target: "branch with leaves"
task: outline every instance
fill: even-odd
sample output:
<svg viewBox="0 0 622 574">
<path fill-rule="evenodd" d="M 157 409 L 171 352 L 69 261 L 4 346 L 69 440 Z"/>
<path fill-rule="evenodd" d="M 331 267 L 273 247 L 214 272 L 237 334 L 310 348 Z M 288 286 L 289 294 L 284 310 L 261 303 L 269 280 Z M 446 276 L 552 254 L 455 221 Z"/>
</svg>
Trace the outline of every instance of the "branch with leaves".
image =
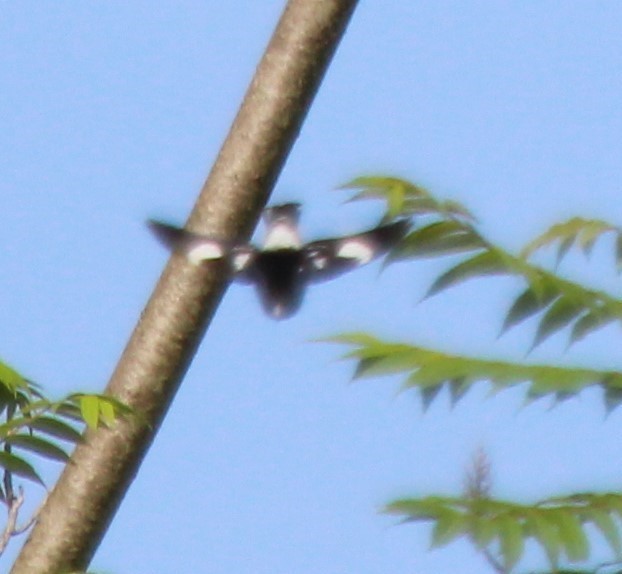
<svg viewBox="0 0 622 574">
<path fill-rule="evenodd" d="M 92 394 L 74 393 L 59 401 L 53 401 L 45 397 L 38 385 L 27 379 L 7 364 L 0 361 L 0 415 L 3 421 L 0 425 L 0 467 L 3 481 L 0 485 L 0 500 L 7 508 L 7 522 L 0 536 L 0 555 L 4 552 L 11 538 L 26 531 L 35 521 L 36 513 L 21 526 L 17 525 L 19 512 L 25 500 L 24 490 L 20 485 L 16 491 L 13 483 L 16 476 L 46 487 L 34 466 L 25 456 L 32 455 L 64 464 L 70 459 L 65 445 L 74 445 L 80 441 L 84 426 L 95 428 L 102 424 L 111 425 L 118 417 L 130 414 L 130 409 L 112 397 Z"/>
<path fill-rule="evenodd" d="M 557 570 L 561 558 L 573 563 L 585 561 L 589 556 L 589 542 L 584 527 L 590 524 L 599 531 L 617 558 L 621 557 L 620 520 L 622 516 L 622 493 L 586 493 L 545 499 L 529 505 L 491 498 L 453 497 L 431 496 L 420 498 L 406 498 L 393 501 L 385 507 L 384 512 L 402 517 L 405 522 L 433 522 L 431 548 L 444 546 L 460 537 L 465 537 L 479 549 L 500 556 L 503 572 L 509 572 L 518 562 L 523 555 L 526 541 L 533 538 L 544 551 L 552 569 Z"/>
<path fill-rule="evenodd" d="M 510 304 L 501 328 L 501 334 L 530 318 L 537 318 L 537 325 L 531 349 L 565 328 L 569 330 L 569 346 L 610 324 L 622 323 L 622 300 L 604 291 L 588 287 L 559 275 L 558 266 L 572 248 L 577 247 L 588 257 L 596 241 L 608 235 L 614 236 L 614 257 L 617 270 L 622 270 L 622 229 L 605 221 L 576 218 L 555 225 L 531 241 L 516 255 L 491 242 L 478 231 L 475 219 L 468 209 L 456 202 L 439 200 L 421 186 L 394 177 L 360 177 L 342 187 L 357 190 L 351 200 L 380 199 L 386 204 L 385 220 L 414 216 L 417 226 L 387 258 L 387 262 L 451 256 L 461 258 L 439 276 L 427 290 L 427 298 L 471 279 L 510 275 L 524 282 L 522 290 Z M 622 493 L 580 493 L 550 498 L 528 505 L 492 498 L 482 472 L 473 472 L 465 495 L 455 497 L 436 495 L 398 499 L 388 504 L 384 512 L 401 516 L 405 522 L 429 522 L 433 524 L 432 547 L 444 546 L 459 537 L 466 537 L 483 555 L 496 572 L 509 573 L 523 556 L 526 540 L 533 539 L 543 548 L 552 571 L 559 572 L 559 562 L 585 562 L 589 557 L 589 542 L 584 528 L 590 525 L 600 532 L 615 555 L 615 561 L 602 565 L 591 572 L 620 571 L 622 503 Z M 473 385 L 486 381 L 497 391 L 525 383 L 529 402 L 547 395 L 558 401 L 572 397 L 590 386 L 602 389 L 607 411 L 622 404 L 622 371 L 546 364 L 532 364 L 461 355 L 401 342 L 390 342 L 364 332 L 338 334 L 323 340 L 349 347 L 343 358 L 355 361 L 354 379 L 393 374 L 404 375 L 402 389 L 417 389 L 425 410 L 443 389 L 447 387 L 452 404 L 456 404 Z M 533 254 L 547 247 L 556 248 L 556 262 L 552 271 L 533 263 Z"/>
<path fill-rule="evenodd" d="M 611 410 L 622 402 L 622 372 L 537 364 L 527 364 L 458 355 L 414 345 L 384 341 L 366 333 L 343 333 L 323 340 L 347 345 L 352 349 L 341 357 L 356 361 L 353 379 L 359 379 L 387 375 L 404 374 L 405 378 L 401 389 L 418 389 L 424 408 L 428 407 L 443 388 L 448 388 L 452 404 L 456 404 L 475 384 L 486 381 L 492 384 L 495 390 L 507 389 L 522 383 L 528 383 L 527 399 L 532 400 L 551 395 L 556 400 L 563 400 L 572 397 L 588 387 L 598 387 L 602 389 L 607 410 Z"/>
<path fill-rule="evenodd" d="M 536 251 L 558 243 L 557 258 L 558 264 L 573 245 L 579 245 L 586 254 L 590 253 L 596 240 L 608 233 L 615 235 L 615 258 L 617 269 L 622 268 L 622 229 L 603 221 L 574 218 L 564 223 L 555 225 L 528 244 L 518 256 L 487 240 L 476 228 L 475 219 L 468 209 L 456 202 L 438 200 L 426 189 L 401 179 L 386 177 L 360 177 L 346 184 L 342 188 L 359 190 L 350 200 L 379 199 L 386 202 L 386 220 L 401 216 L 414 216 L 427 221 L 407 236 L 388 258 L 386 262 L 467 254 L 465 258 L 452 266 L 437 278 L 429 288 L 426 298 L 471 279 L 495 276 L 516 276 L 522 278 L 527 286 L 516 298 L 510 307 L 502 328 L 503 332 L 538 314 L 542 314 L 532 346 L 542 343 L 545 339 L 564 328 L 572 325 L 569 343 L 577 342 L 592 332 L 613 322 L 622 323 L 622 300 L 600 290 L 588 288 L 532 263 L 529 259 Z"/>
</svg>

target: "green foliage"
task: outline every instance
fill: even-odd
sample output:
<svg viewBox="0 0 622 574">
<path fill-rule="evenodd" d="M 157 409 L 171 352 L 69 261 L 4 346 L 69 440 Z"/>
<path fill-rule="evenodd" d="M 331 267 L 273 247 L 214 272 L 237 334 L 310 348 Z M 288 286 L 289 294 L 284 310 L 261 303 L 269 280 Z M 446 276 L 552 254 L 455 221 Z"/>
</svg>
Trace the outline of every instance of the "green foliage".
<svg viewBox="0 0 622 574">
<path fill-rule="evenodd" d="M 444 218 L 474 220 L 473 216 L 463 205 L 453 201 L 438 201 L 427 189 L 402 179 L 391 177 L 359 177 L 341 186 L 340 189 L 356 189 L 360 190 L 349 201 L 364 199 L 380 199 L 385 201 L 387 205 L 386 219 L 392 219 L 398 216 L 425 215 L 435 215 L 442 214 Z"/>
<path fill-rule="evenodd" d="M 342 357 L 356 362 L 354 379 L 394 374 L 406 375 L 403 385 L 403 389 L 418 389 L 426 409 L 442 388 L 448 388 L 452 402 L 456 402 L 475 384 L 482 381 L 489 381 L 497 391 L 523 383 L 529 383 L 528 399 L 535 399 L 549 395 L 559 400 L 565 399 L 588 387 L 595 386 L 603 389 L 607 408 L 611 409 L 622 401 L 622 372 L 519 363 L 455 355 L 409 344 L 387 342 L 365 333 L 345 333 L 324 340 L 348 345 L 351 349 Z"/>
<path fill-rule="evenodd" d="M 7 521 L 0 535 L 0 555 L 5 551 L 11 537 L 24 531 L 33 523 L 36 513 L 24 527 L 17 527 L 18 514 L 24 499 L 23 487 L 14 488 L 14 478 L 19 477 L 46 487 L 36 469 L 27 458 L 37 457 L 63 463 L 69 462 L 68 448 L 79 442 L 85 425 L 93 429 L 101 425 L 111 425 L 117 418 L 133 413 L 130 409 L 112 397 L 75 393 L 59 401 L 52 401 L 44 396 L 36 384 L 28 380 L 7 364 L 0 362 L 0 495 L 0 500 L 7 508 Z"/>
<path fill-rule="evenodd" d="M 94 429 L 101 425 L 111 425 L 117 418 L 132 413 L 131 409 L 119 401 L 109 396 L 98 394 L 92 394 L 76 393 L 68 396 L 68 402 L 78 406 L 83 420 L 89 428 Z"/>
<path fill-rule="evenodd" d="M 117 417 L 130 414 L 130 409 L 111 397 L 78 393 L 70 395 L 59 401 L 51 401 L 43 395 L 36 384 L 26 379 L 12 368 L 4 363 L 0 362 L 0 415 L 4 421 L 0 426 L 0 467 L 4 472 L 4 479 L 0 488 L 0 500 L 10 501 L 13 496 L 12 477 L 18 476 L 43 485 L 38 473 L 25 456 L 32 455 L 63 463 L 70 460 L 66 445 L 76 444 L 81 438 L 81 427 L 85 424 L 93 429 L 102 424 L 111 424 Z"/>
<path fill-rule="evenodd" d="M 590 255 L 596 240 L 606 233 L 611 232 L 615 235 L 616 250 L 615 257 L 618 271 L 622 270 L 622 230 L 602 220 L 588 220 L 577 216 L 567 221 L 554 225 L 547 231 L 530 242 L 521 252 L 521 257 L 528 258 L 536 251 L 545 247 L 558 243 L 556 260 L 558 265 L 573 245 L 577 244 L 586 256 Z"/>
<path fill-rule="evenodd" d="M 503 332 L 536 315 L 540 315 L 533 345 L 538 345 L 550 336 L 569 326 L 569 344 L 575 343 L 594 331 L 615 322 L 622 323 L 622 300 L 603 291 L 589 288 L 561 277 L 528 261 L 528 257 L 538 249 L 559 241 L 558 259 L 564 256 L 573 244 L 578 243 L 585 252 L 589 253 L 596 239 L 607 232 L 616 232 L 616 259 L 618 267 L 622 268 L 622 230 L 601 221 L 576 218 L 555 226 L 528 244 L 520 255 L 516 256 L 489 241 L 476 229 L 473 218 L 465 207 L 455 202 L 437 200 L 425 189 L 405 181 L 387 177 L 366 177 L 355 179 L 343 187 L 349 189 L 359 189 L 352 199 L 380 199 L 386 202 L 386 218 L 401 216 L 418 216 L 427 220 L 419 228 L 411 232 L 389 256 L 388 261 L 460 255 L 465 257 L 441 274 L 429 288 L 427 296 L 435 295 L 450 287 L 456 286 L 468 280 L 493 276 L 516 276 L 526 284 L 510 306 L 502 326 Z"/>
<path fill-rule="evenodd" d="M 517 294 L 509 304 L 501 325 L 501 334 L 531 319 L 535 324 L 532 348 L 554 335 L 566 330 L 569 346 L 609 325 L 622 323 L 622 300 L 604 291 L 588 287 L 558 275 L 557 266 L 574 246 L 589 257 L 596 241 L 607 236 L 614 237 L 614 257 L 618 271 L 622 270 L 622 229 L 605 221 L 575 218 L 555 225 L 531 241 L 516 255 L 491 242 L 477 230 L 476 220 L 465 207 L 455 202 L 439 200 L 423 187 L 392 177 L 360 177 L 342 187 L 356 191 L 351 200 L 376 199 L 386 204 L 385 220 L 414 216 L 416 226 L 388 256 L 386 262 L 452 256 L 451 264 L 429 287 L 426 298 L 471 280 L 503 276 L 513 278 L 522 283 Z M 589 526 L 602 535 L 615 557 L 615 561 L 602 565 L 591 572 L 621 572 L 622 539 L 620 528 L 622 517 L 622 493 L 585 493 L 546 499 L 530 506 L 492 498 L 487 487 L 487 468 L 485 463 L 476 468 L 476 480 L 462 497 L 430 496 L 396 500 L 386 505 L 385 512 L 401 516 L 405 522 L 428 522 L 432 524 L 431 547 L 441 547 L 463 536 L 484 555 L 495 572 L 509 573 L 519 562 L 529 541 L 535 541 L 543 550 L 553 571 L 580 574 L 588 570 L 559 569 L 560 562 L 585 562 L 589 557 L 589 541 L 584 527 Z M 323 340 L 348 346 L 345 358 L 355 362 L 354 379 L 393 374 L 403 376 L 403 389 L 417 389 L 425 409 L 445 387 L 454 405 L 476 383 L 487 382 L 497 391 L 524 383 L 528 400 L 548 396 L 557 401 L 574 396 L 589 386 L 602 389 L 606 408 L 610 410 L 622 403 L 622 372 L 546 364 L 531 364 L 465 356 L 411 344 L 388 342 L 367 333 L 357 332 L 340 334 Z M 550 270 L 533 263 L 534 253 L 550 247 L 556 249 L 556 269 Z"/>
<path fill-rule="evenodd" d="M 456 498 L 435 496 L 399 499 L 390 503 L 385 507 L 384 512 L 401 516 L 405 522 L 431 522 L 433 526 L 431 547 L 443 546 L 460 537 L 465 537 L 479 549 L 499 555 L 504 568 L 509 571 L 523 556 L 526 541 L 532 539 L 540 545 L 553 569 L 557 569 L 561 558 L 572 563 L 584 561 L 589 555 L 589 541 L 583 529 L 584 525 L 591 525 L 600 533 L 609 546 L 614 556 L 619 559 L 622 552 L 620 521 L 622 517 L 622 495 L 617 493 L 594 494 L 587 493 L 547 499 L 531 505 L 527 505 L 484 497 L 462 497 Z"/>
</svg>

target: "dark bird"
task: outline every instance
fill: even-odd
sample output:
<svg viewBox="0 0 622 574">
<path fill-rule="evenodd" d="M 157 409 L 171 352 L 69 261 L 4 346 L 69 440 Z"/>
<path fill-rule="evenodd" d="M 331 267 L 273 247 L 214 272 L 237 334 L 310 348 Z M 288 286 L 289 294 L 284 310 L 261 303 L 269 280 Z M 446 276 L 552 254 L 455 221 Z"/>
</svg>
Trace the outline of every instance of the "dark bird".
<svg viewBox="0 0 622 574">
<path fill-rule="evenodd" d="M 165 245 L 184 254 L 191 263 L 198 265 L 210 260 L 225 259 L 230 267 L 234 280 L 255 286 L 264 309 L 273 319 L 284 319 L 293 315 L 301 305 L 307 286 L 312 283 L 328 280 L 371 261 L 387 252 L 405 235 L 411 224 L 405 219 L 382 225 L 358 234 L 342 237 L 320 240 L 303 244 L 299 233 L 300 203 L 288 203 L 266 208 L 262 214 L 267 231 L 262 249 L 247 243 L 237 244 L 198 234 L 163 222 L 150 220 L 147 225 Z"/>
</svg>

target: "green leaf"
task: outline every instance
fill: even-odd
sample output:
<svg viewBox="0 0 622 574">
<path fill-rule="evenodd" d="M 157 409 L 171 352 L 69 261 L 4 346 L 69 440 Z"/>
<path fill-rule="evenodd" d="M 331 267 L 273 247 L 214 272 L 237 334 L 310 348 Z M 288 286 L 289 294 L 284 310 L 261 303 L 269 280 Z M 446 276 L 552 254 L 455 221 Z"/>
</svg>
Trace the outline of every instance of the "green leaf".
<svg viewBox="0 0 622 574">
<path fill-rule="evenodd" d="M 69 456 L 64 450 L 53 443 L 42 438 L 26 434 L 17 434 L 6 437 L 5 442 L 15 447 L 23 449 L 53 460 L 64 462 L 69 461 Z"/>
<path fill-rule="evenodd" d="M 565 299 L 569 302 L 572 302 L 578 306 L 582 306 L 584 311 L 598 313 L 605 318 L 617 319 L 622 322 L 622 301 L 610 296 L 605 292 L 586 288 L 580 284 L 574 283 L 547 272 L 539 270 L 538 278 L 540 285 L 540 289 L 544 292 L 552 292 Z M 531 287 L 536 288 L 532 283 Z"/>
<path fill-rule="evenodd" d="M 519 295 L 508 312 L 501 329 L 501 334 L 523 321 L 549 306 L 559 294 L 550 289 L 541 294 L 536 293 L 532 287 L 529 287 Z"/>
<path fill-rule="evenodd" d="M 619 274 L 622 270 L 622 231 L 618 231 L 616 235 L 615 257 L 616 259 L 616 269 Z"/>
<path fill-rule="evenodd" d="M 436 385 L 432 386 L 420 387 L 420 393 L 424 412 L 427 410 L 442 389 L 442 385 Z"/>
<path fill-rule="evenodd" d="M 22 477 L 37 483 L 44 485 L 42 480 L 32 466 L 25 460 L 15 455 L 6 452 L 0 451 L 0 467 L 11 473 Z"/>
<path fill-rule="evenodd" d="M 456 285 L 469 279 L 490 275 L 507 274 L 511 272 L 508 268 L 505 260 L 495 251 L 486 251 L 454 266 L 437 278 L 427 292 L 426 297 L 429 297 L 451 286 Z"/>
<path fill-rule="evenodd" d="M 465 207 L 462 203 L 452 200 L 446 200 L 439 203 L 442 212 L 447 216 L 460 218 L 469 221 L 474 222 L 476 219 L 472 212 Z"/>
<path fill-rule="evenodd" d="M 616 515 L 618 520 L 622 520 L 622 494 L 616 493 L 608 493 L 599 496 L 597 503 L 598 507 L 606 510 Z"/>
<path fill-rule="evenodd" d="M 404 208 L 406 190 L 404 185 L 398 184 L 391 187 L 387 194 L 387 216 L 390 218 L 394 218 L 401 214 Z"/>
<path fill-rule="evenodd" d="M 85 394 L 77 393 L 70 396 L 66 402 L 70 403 L 75 402 L 79 405 L 81 417 L 89 428 L 96 428 L 100 423 L 110 424 L 116 420 L 119 416 L 124 416 L 136 414 L 134 410 L 117 399 L 111 396 L 99 394 Z"/>
<path fill-rule="evenodd" d="M 70 425 L 57 418 L 42 416 L 32 420 L 29 425 L 33 429 L 48 435 L 74 443 L 79 442 L 82 438 L 80 433 Z"/>
<path fill-rule="evenodd" d="M 440 201 L 434 198 L 425 188 L 403 179 L 389 176 L 366 176 L 357 178 L 339 187 L 342 189 L 360 189 L 349 201 L 365 199 L 383 199 L 387 204 L 387 210 L 390 218 L 399 215 L 426 214 L 436 215 L 446 218 L 454 218 L 473 219 L 472 214 L 462 205 L 455 201 Z"/>
<path fill-rule="evenodd" d="M 442 546 L 463 535 L 479 549 L 487 548 L 497 537 L 505 570 L 509 571 L 522 557 L 526 539 L 532 537 L 542 546 L 548 557 L 552 570 L 558 571 L 558 564 L 561 552 L 565 553 L 569 560 L 575 562 L 587 559 L 589 548 L 582 524 L 592 522 L 603 534 L 614 551 L 618 551 L 620 547 L 620 537 L 618 525 L 611 517 L 612 512 L 622 517 L 622 493 L 577 493 L 569 496 L 548 498 L 537 503 L 529 505 L 488 498 L 432 496 L 396 500 L 386 507 L 386 512 L 406 516 L 405 521 L 430 521 L 435 523 L 432 538 L 432 547 Z"/>
<path fill-rule="evenodd" d="M 464 377 L 459 377 L 449 381 L 449 385 L 451 406 L 455 406 L 460 399 L 466 394 L 470 387 L 469 381 Z"/>
<path fill-rule="evenodd" d="M 434 548 L 446 545 L 456 538 L 464 534 L 467 530 L 467 524 L 463 514 L 456 512 L 447 510 L 439 517 L 433 530 L 431 547 Z"/>
<path fill-rule="evenodd" d="M 366 377 L 385 375 L 402 372 L 406 369 L 414 368 L 416 365 L 415 358 L 411 355 L 404 353 L 393 353 L 383 356 L 371 357 L 363 359 L 359 362 L 352 379 L 360 379 Z"/>
<path fill-rule="evenodd" d="M 595 242 L 603 233 L 616 230 L 615 228 L 605 222 L 597 220 L 592 220 L 586 222 L 586 223 L 579 233 L 579 243 L 586 257 L 589 257 L 593 248 Z"/>
<path fill-rule="evenodd" d="M 15 433 L 20 430 L 32 429 L 35 420 L 42 417 L 44 413 L 50 412 L 55 408 L 54 403 L 49 403 L 46 401 L 35 401 L 25 405 L 21 408 L 17 407 L 15 412 L 20 413 L 7 417 L 8 422 L 0 425 L 0 439 Z"/>
<path fill-rule="evenodd" d="M 586 336 L 593 331 L 603 327 L 614 321 L 616 318 L 598 311 L 589 311 L 576 321 L 572 329 L 569 340 L 569 344 L 582 340 Z"/>
<path fill-rule="evenodd" d="M 72 398 L 59 404 L 55 410 L 55 414 L 71 421 L 78 423 L 84 423 L 84 419 L 81 412 L 80 405 L 80 399 L 81 395 L 71 395 Z"/>
<path fill-rule="evenodd" d="M 383 197 L 392 193 L 392 190 L 397 187 L 405 190 L 410 197 L 418 197 L 431 198 L 430 193 L 424 188 L 403 179 L 391 176 L 361 176 L 339 186 L 339 189 L 362 189 L 366 191 L 376 193 L 376 197 Z"/>
<path fill-rule="evenodd" d="M 587 510 L 587 517 L 597 526 L 617 557 L 619 557 L 622 553 L 622 545 L 618 526 L 608 511 L 593 507 Z"/>
<path fill-rule="evenodd" d="M 359 331 L 353 331 L 327 337 L 312 340 L 315 342 L 323 342 L 344 344 L 352 346 L 358 346 L 362 348 L 371 346 L 380 341 L 379 339 L 367 333 Z"/>
<path fill-rule="evenodd" d="M 356 198 L 379 198 L 387 202 L 389 211 L 395 215 L 398 203 L 402 214 L 424 214 L 436 216 L 440 219 L 411 233 L 392 252 L 387 260 L 427 256 L 440 256 L 452 253 L 482 251 L 471 256 L 448 270 L 433 283 L 426 296 L 430 296 L 468 279 L 492 275 L 519 275 L 528 283 L 528 290 L 516 300 L 505 321 L 502 332 L 548 306 L 555 301 L 563 301 L 563 314 L 558 307 L 544 318 L 536 335 L 535 346 L 551 334 L 569 325 L 579 317 L 592 316 L 578 323 L 570 338 L 571 343 L 614 320 L 622 323 L 622 302 L 602 291 L 594 290 L 561 278 L 530 263 L 524 258 L 516 257 L 490 243 L 467 221 L 468 212 L 458 205 L 450 206 L 448 202 L 438 201 L 426 190 L 402 179 L 381 176 L 359 178 L 344 186 L 362 190 Z M 622 262 L 622 241 L 619 229 L 603 221 L 575 218 L 554 226 L 530 243 L 522 252 L 526 258 L 539 248 L 558 242 L 558 257 L 562 258 L 576 241 L 588 253 L 596 239 L 606 232 L 614 232 L 619 242 L 617 257 Z M 596 321 L 595 314 L 602 318 Z"/>
<path fill-rule="evenodd" d="M 622 386 L 622 372 L 527 364 L 482 359 L 444 353 L 418 346 L 384 342 L 372 337 L 359 334 L 331 338 L 332 341 L 351 341 L 354 350 L 346 354 L 345 358 L 356 360 L 356 377 L 402 373 L 407 377 L 402 387 L 407 388 L 427 389 L 449 384 L 450 394 L 453 404 L 479 381 L 490 381 L 497 389 L 508 388 L 523 382 L 530 382 L 529 396 L 537 398 L 548 394 L 560 398 L 570 397 L 591 386 L 600 386 L 605 392 L 606 404 L 610 407 L 617 406 Z M 434 392 L 426 390 L 423 398 L 430 401 L 434 396 Z"/>
<path fill-rule="evenodd" d="M 589 547 L 587 538 L 577 517 L 569 511 L 561 510 L 557 510 L 549 515 L 553 517 L 555 524 L 558 528 L 561 543 L 564 547 L 566 555 L 571 562 L 577 562 L 586 560 L 589 555 Z"/>
<path fill-rule="evenodd" d="M 524 548 L 524 543 L 522 526 L 519 518 L 515 517 L 510 514 L 507 514 L 499 518 L 499 526 L 500 546 L 504 564 L 506 569 L 509 570 L 514 567 L 523 554 Z"/>
<path fill-rule="evenodd" d="M 473 541 L 479 550 L 485 549 L 499 533 L 497 521 L 493 520 L 489 516 L 483 515 L 485 516 L 475 516 L 472 520 L 472 525 L 470 531 Z"/>
<path fill-rule="evenodd" d="M 615 230 L 615 227 L 601 220 L 589 220 L 578 217 L 575 217 L 567 221 L 553 225 L 545 232 L 533 240 L 522 250 L 521 255 L 525 259 L 531 256 L 535 251 L 559 241 L 560 245 L 557 256 L 558 262 L 560 261 L 578 237 L 580 245 L 586 254 L 588 254 L 596 239 L 605 232 Z"/>
<path fill-rule="evenodd" d="M 429 496 L 422 498 L 415 498 L 397 499 L 386 505 L 383 511 L 384 513 L 405 515 L 407 521 L 426 521 L 435 520 L 439 518 L 447 512 L 453 512 L 452 508 L 456 499 L 448 499 L 447 497 L 435 496 Z"/>
<path fill-rule="evenodd" d="M 602 372 L 599 373 L 591 371 L 579 369 L 569 369 L 567 370 L 556 367 L 542 366 L 534 366 L 530 369 L 532 382 L 530 391 L 538 395 L 553 393 L 558 394 L 575 394 L 584 388 L 595 383 L 600 376 L 605 376 Z"/>
<path fill-rule="evenodd" d="M 115 421 L 115 406 L 112 402 L 100 397 L 100 405 L 99 403 L 100 413 L 101 417 L 104 422 L 109 425 Z"/>
<path fill-rule="evenodd" d="M 455 220 L 447 220 L 430 224 L 411 233 L 397 246 L 389 256 L 390 260 L 401 260 L 419 257 L 434 257 L 472 251 L 486 247 L 485 241 L 469 226 Z"/>
<path fill-rule="evenodd" d="M 438 386 L 447 381 L 453 380 L 462 376 L 469 374 L 469 366 L 462 361 L 458 360 L 448 360 L 445 358 L 440 358 L 434 361 L 419 362 L 419 368 L 410 375 L 404 385 L 405 388 L 416 387 L 422 388 Z"/>
<path fill-rule="evenodd" d="M 622 388 L 617 386 L 608 384 L 607 376 L 603 379 L 604 393 L 604 397 L 605 407 L 608 414 L 621 404 L 622 404 Z"/>
<path fill-rule="evenodd" d="M 561 297 L 555 301 L 548 311 L 546 312 L 539 325 L 532 347 L 533 348 L 540 344 L 547 338 L 563 328 L 571 322 L 584 311 L 584 307 L 575 301 L 565 297 Z"/>
<path fill-rule="evenodd" d="M 362 190 L 349 200 L 352 201 L 362 199 L 382 199 L 386 201 L 388 215 L 392 218 L 398 215 L 406 213 L 409 207 L 411 211 L 414 203 L 423 201 L 428 202 L 434 201 L 428 192 L 423 188 L 401 179 L 392 177 L 374 177 L 359 177 L 341 186 L 340 189 L 360 189 Z M 405 206 L 406 201 L 411 205 Z"/>
<path fill-rule="evenodd" d="M 24 378 L 16 371 L 11 367 L 5 363 L 0 361 L 0 382 L 10 393 L 14 393 L 21 389 L 27 388 L 27 384 Z"/>
<path fill-rule="evenodd" d="M 576 240 L 576 235 L 572 235 L 567 237 L 561 241 L 557 252 L 556 261 L 556 268 L 560 264 L 562 260 L 570 249 L 574 244 Z"/>
<path fill-rule="evenodd" d="M 94 429 L 98 428 L 100 411 L 99 404 L 100 402 L 97 396 L 89 395 L 83 395 L 80 399 L 80 411 L 83 419 L 89 428 Z"/>
<path fill-rule="evenodd" d="M 533 536 L 537 539 L 545 551 L 552 568 L 556 569 L 559 561 L 559 557 L 561 549 L 561 542 L 558 528 L 551 523 L 548 518 L 548 510 L 536 508 L 530 511 L 527 516 L 528 522 L 528 529 Z"/>
</svg>

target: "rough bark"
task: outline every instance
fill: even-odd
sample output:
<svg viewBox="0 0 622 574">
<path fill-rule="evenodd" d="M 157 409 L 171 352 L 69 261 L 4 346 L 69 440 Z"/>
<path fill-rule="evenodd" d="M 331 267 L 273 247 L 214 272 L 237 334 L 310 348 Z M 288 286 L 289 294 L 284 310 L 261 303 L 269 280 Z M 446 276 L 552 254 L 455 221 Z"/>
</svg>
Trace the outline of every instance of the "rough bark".
<svg viewBox="0 0 622 574">
<path fill-rule="evenodd" d="M 227 285 L 222 266 L 216 263 L 198 267 L 191 266 L 181 257 L 174 255 L 170 259 L 143 312 L 111 378 L 106 391 L 127 403 L 142 414 L 142 421 L 131 419 L 120 421 L 111 428 L 87 432 L 84 443 L 78 446 L 43 508 L 37 523 L 11 570 L 11 574 L 55 574 L 86 568 L 133 479 L 163 419 Z M 256 71 L 240 109 L 188 220 L 190 229 L 223 237 L 247 237 L 253 228 L 298 133 L 308 109 L 356 4 L 356 0 L 290 0 Z"/>
</svg>

